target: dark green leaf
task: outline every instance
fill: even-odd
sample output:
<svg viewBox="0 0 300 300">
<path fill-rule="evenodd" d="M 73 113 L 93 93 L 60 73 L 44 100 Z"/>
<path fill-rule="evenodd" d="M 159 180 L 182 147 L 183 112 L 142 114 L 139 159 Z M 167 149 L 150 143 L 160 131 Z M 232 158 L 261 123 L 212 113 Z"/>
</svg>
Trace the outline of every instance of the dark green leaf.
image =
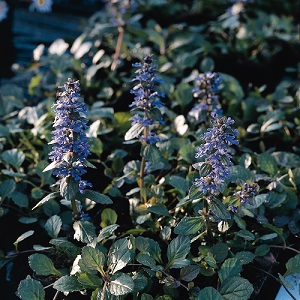
<svg viewBox="0 0 300 300">
<path fill-rule="evenodd" d="M 96 288 L 100 286 L 102 286 L 102 279 L 99 277 L 93 274 L 89 273 L 80 273 L 77 279 L 80 284 L 85 287 Z"/>
<path fill-rule="evenodd" d="M 183 267 L 180 271 L 180 279 L 185 281 L 189 282 L 196 278 L 198 275 L 200 271 L 200 267 L 196 265 L 191 265 Z"/>
<path fill-rule="evenodd" d="M 75 199 L 76 192 L 77 194 L 79 190 L 79 188 L 78 181 L 76 181 L 70 176 L 69 176 L 61 179 L 60 184 L 60 193 L 63 198 L 70 201 Z"/>
<path fill-rule="evenodd" d="M 176 234 L 180 234 L 185 235 L 195 234 L 202 230 L 205 226 L 205 222 L 203 218 L 201 217 L 185 217 L 181 219 L 181 220 L 177 225 L 174 230 L 175 235 Z"/>
<path fill-rule="evenodd" d="M 278 166 L 277 168 L 277 166 L 276 159 L 275 161 L 274 157 L 267 153 L 263 153 L 258 155 L 258 163 L 261 170 L 265 172 L 271 176 L 273 176 L 276 174 Z"/>
<path fill-rule="evenodd" d="M 221 295 L 227 300 L 248 300 L 254 290 L 252 285 L 248 280 L 238 276 L 232 276 L 234 277 L 227 278 L 223 283 L 221 286 L 220 291 Z"/>
<path fill-rule="evenodd" d="M 14 180 L 12 179 L 6 179 L 8 180 L 4 180 L 0 186 L 0 196 L 4 199 L 9 196 L 14 192 L 16 188 L 16 184 Z"/>
<path fill-rule="evenodd" d="M 95 226 L 90 222 L 82 220 L 78 221 L 75 221 L 73 225 L 73 228 L 75 232 L 74 234 L 74 238 L 79 241 L 86 243 L 91 243 L 96 237 L 95 230 Z"/>
<path fill-rule="evenodd" d="M 222 220 L 232 219 L 230 214 L 227 210 L 225 206 L 220 200 L 215 197 L 211 197 L 210 199 L 207 199 L 208 204 L 209 208 L 216 216 Z"/>
<path fill-rule="evenodd" d="M 218 273 L 221 283 L 222 284 L 225 280 L 234 276 L 239 276 L 242 269 L 242 266 L 237 259 L 238 258 L 229 258 L 225 260 L 226 261 L 222 264 L 221 268 Z"/>
<path fill-rule="evenodd" d="M 147 209 L 148 211 L 153 213 L 155 214 L 167 216 L 171 216 L 167 209 L 164 205 L 153 205 L 155 206 L 151 206 L 147 207 Z"/>
<path fill-rule="evenodd" d="M 112 279 L 109 286 L 110 293 L 116 296 L 125 295 L 133 291 L 134 289 L 134 282 L 132 278 L 129 275 L 121 273 L 122 274 L 116 274 Z"/>
<path fill-rule="evenodd" d="M 38 275 L 48 276 L 49 275 L 55 275 L 60 276 L 63 274 L 60 272 L 55 268 L 53 263 L 51 259 L 46 256 L 47 255 L 37 253 L 30 256 L 29 257 L 29 265 L 32 270 Z"/>
<path fill-rule="evenodd" d="M 300 267 L 300 254 L 297 255 L 289 259 L 285 266 L 286 266 L 286 271 L 284 275 L 285 277 L 291 274 L 299 273 Z"/>
<path fill-rule="evenodd" d="M 84 286 L 83 286 L 78 282 L 77 277 L 73 276 L 69 276 L 67 275 L 60 278 L 54 283 L 53 288 L 61 292 L 70 292 L 79 291 L 84 289 Z"/>
<path fill-rule="evenodd" d="M 107 196 L 103 194 L 99 193 L 95 191 L 86 189 L 83 195 L 85 197 L 97 203 L 102 204 L 111 204 L 113 203 L 111 199 Z"/>
<path fill-rule="evenodd" d="M 17 169 L 21 166 L 25 159 L 25 154 L 21 151 L 17 149 L 9 149 L 11 150 L 7 150 L 2 153 L 1 157 L 3 161 L 9 164 Z"/>
<path fill-rule="evenodd" d="M 133 260 L 134 255 L 133 246 L 129 238 L 123 238 L 119 240 L 118 240 L 111 246 L 108 257 L 107 264 L 111 274 L 113 274 L 122 269 L 130 262 Z"/>
<path fill-rule="evenodd" d="M 54 192 L 50 194 L 49 194 L 36 204 L 32 209 L 33 210 L 39 206 L 43 204 L 52 199 L 56 198 L 59 194 L 59 192 Z"/>
<path fill-rule="evenodd" d="M 31 279 L 25 279 L 20 281 L 17 292 L 17 295 L 20 299 L 25 300 L 45 300 L 45 292 L 42 284 L 38 281 L 30 278 Z"/>
<path fill-rule="evenodd" d="M 189 264 L 189 261 L 185 259 L 190 250 L 190 239 L 186 236 L 182 235 L 178 236 L 170 242 L 170 243 L 167 250 L 168 264 L 167 263 L 168 268 L 180 268 L 185 266 Z"/>
<path fill-rule="evenodd" d="M 84 264 L 88 269 L 95 270 L 102 270 L 105 263 L 105 257 L 104 255 L 99 249 L 88 246 L 84 246 L 82 249 L 82 260 Z"/>
<path fill-rule="evenodd" d="M 45 229 L 49 235 L 49 236 L 53 238 L 57 238 L 58 235 L 62 226 L 62 222 L 60 217 L 56 215 L 55 215 L 48 219 L 45 225 Z"/>
<path fill-rule="evenodd" d="M 222 296 L 217 290 L 212 287 L 206 287 L 202 289 L 198 295 L 197 300 L 224 300 L 224 298 Z"/>
</svg>

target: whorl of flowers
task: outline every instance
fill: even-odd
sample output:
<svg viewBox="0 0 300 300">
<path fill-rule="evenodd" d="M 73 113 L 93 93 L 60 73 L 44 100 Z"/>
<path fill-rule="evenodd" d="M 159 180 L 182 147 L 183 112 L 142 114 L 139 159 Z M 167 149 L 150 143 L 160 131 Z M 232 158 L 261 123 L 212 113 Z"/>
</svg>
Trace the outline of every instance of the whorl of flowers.
<svg viewBox="0 0 300 300">
<path fill-rule="evenodd" d="M 146 127 L 149 129 L 146 134 L 139 135 L 138 138 L 143 141 L 150 144 L 154 144 L 162 139 L 150 130 L 153 124 L 163 124 L 162 118 L 159 109 L 163 104 L 160 99 L 160 98 L 165 96 L 157 90 L 157 84 L 163 82 L 155 76 L 157 72 L 156 67 L 153 63 L 152 57 L 150 54 L 145 56 L 142 63 L 137 63 L 133 64 L 133 68 L 134 67 L 140 68 L 136 71 L 137 75 L 132 81 L 136 81 L 137 85 L 130 91 L 134 96 L 134 100 L 130 106 L 132 110 L 136 110 L 138 112 L 130 119 L 132 122 L 132 126 L 140 127 L 141 129 Z"/>
<path fill-rule="evenodd" d="M 50 160 L 54 163 L 55 167 L 52 174 L 60 178 L 72 177 L 78 184 L 80 193 L 83 193 L 85 188 L 92 185 L 85 180 L 82 180 L 82 175 L 86 173 L 85 169 L 87 164 L 86 157 L 90 154 L 88 141 L 85 132 L 88 128 L 86 116 L 87 110 L 83 99 L 81 98 L 79 85 L 79 81 L 75 81 L 69 78 L 62 88 L 64 88 L 64 91 L 59 93 L 57 101 L 53 106 L 55 114 L 53 137 L 51 144 L 53 144 L 52 150 L 49 154 Z"/>
<path fill-rule="evenodd" d="M 6 1 L 0 1 L 0 22 L 7 18 L 7 14 L 9 10 L 9 8 Z"/>
<path fill-rule="evenodd" d="M 125 15 L 130 12 L 134 10 L 137 5 L 136 1 L 134 0 L 102 0 L 105 2 L 105 6 L 106 10 L 109 14 L 111 17 L 111 22 L 116 25 L 119 26 L 124 26 L 125 24 Z"/>
<path fill-rule="evenodd" d="M 248 181 L 244 183 L 241 190 L 236 192 L 235 195 L 238 199 L 239 198 L 241 204 L 248 203 L 252 204 L 251 203 L 253 199 L 258 193 L 259 186 L 257 183 Z"/>
<path fill-rule="evenodd" d="M 220 118 L 216 115 L 212 115 L 212 127 L 208 128 L 206 132 L 200 136 L 204 142 L 201 146 L 197 148 L 196 158 L 204 158 L 206 162 L 200 163 L 201 168 L 197 167 L 201 171 L 200 174 L 201 177 L 196 179 L 194 183 L 202 193 L 211 195 L 216 194 L 220 191 L 220 187 L 224 184 L 226 179 L 230 179 L 229 167 L 234 163 L 230 162 L 232 157 L 229 153 L 229 146 L 238 144 L 238 140 L 236 138 L 238 134 L 238 130 L 230 128 L 234 122 L 233 119 L 225 117 Z"/>
<path fill-rule="evenodd" d="M 196 87 L 192 90 L 194 98 L 198 99 L 198 102 L 192 109 L 189 113 L 189 118 L 198 122 L 207 122 L 207 119 L 210 118 L 211 113 L 221 116 L 223 112 L 220 105 L 217 94 L 219 90 L 219 86 L 222 79 L 219 74 L 212 72 L 206 72 L 201 74 L 195 78 L 195 83 Z"/>
</svg>

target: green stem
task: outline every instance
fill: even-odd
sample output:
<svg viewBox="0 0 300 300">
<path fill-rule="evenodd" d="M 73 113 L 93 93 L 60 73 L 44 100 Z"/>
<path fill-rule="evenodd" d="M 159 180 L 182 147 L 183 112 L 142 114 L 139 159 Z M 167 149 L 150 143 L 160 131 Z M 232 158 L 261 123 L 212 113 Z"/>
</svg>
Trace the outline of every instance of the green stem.
<svg viewBox="0 0 300 300">
<path fill-rule="evenodd" d="M 204 203 L 203 212 L 205 216 L 206 224 L 206 228 L 207 236 L 211 244 L 212 243 L 214 242 L 214 238 L 212 232 L 211 223 L 208 217 L 209 217 L 208 214 L 209 209 L 208 208 L 208 202 L 206 198 L 204 201 Z"/>
<path fill-rule="evenodd" d="M 147 201 L 147 200 L 142 194 L 142 190 L 144 186 L 144 180 L 146 164 L 146 160 L 144 156 L 142 156 L 140 171 L 139 175 L 140 177 L 139 183 L 140 191 L 140 200 L 142 203 L 146 203 Z M 147 125 L 144 129 L 144 134 L 145 138 L 147 138 L 149 134 L 149 128 Z"/>
<path fill-rule="evenodd" d="M 111 70 L 114 71 L 116 68 L 118 63 L 118 59 L 120 55 L 122 45 L 124 34 L 124 26 L 119 26 L 118 29 L 119 33 L 117 43 L 115 52 L 113 62 L 111 66 Z"/>
<path fill-rule="evenodd" d="M 72 210 L 73 212 L 73 216 L 74 220 L 78 220 L 78 211 L 75 199 L 73 198 L 71 201 Z"/>
</svg>

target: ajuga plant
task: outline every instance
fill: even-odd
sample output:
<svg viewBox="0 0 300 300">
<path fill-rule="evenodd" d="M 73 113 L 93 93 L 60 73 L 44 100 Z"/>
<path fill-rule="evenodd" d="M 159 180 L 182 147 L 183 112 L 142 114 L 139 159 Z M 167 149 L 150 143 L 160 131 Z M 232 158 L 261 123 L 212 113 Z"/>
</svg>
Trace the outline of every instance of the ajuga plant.
<svg viewBox="0 0 300 300">
<path fill-rule="evenodd" d="M 57 182 L 50 187 L 59 186 L 59 192 L 54 192 L 48 195 L 37 204 L 33 209 L 58 196 L 58 193 L 63 198 L 62 203 L 72 208 L 73 218 L 76 221 L 83 219 L 89 219 L 88 215 L 83 212 L 83 207 L 81 201 L 87 198 L 99 203 L 106 204 L 112 203 L 109 198 L 97 192 L 86 189 L 93 186 L 88 180 L 83 179 L 84 174 L 87 173 L 86 167 L 96 168 L 86 159 L 90 153 L 90 146 L 86 135 L 86 131 L 89 127 L 87 124 L 87 109 L 84 100 L 80 95 L 79 81 L 69 78 L 61 88 L 65 89 L 58 93 L 58 99 L 53 105 L 55 116 L 53 124 L 54 131 L 52 131 L 53 137 L 49 144 L 53 146 L 49 154 L 49 158 L 52 162 L 42 171 L 46 172 L 52 170 L 52 174 L 58 178 Z"/>
<path fill-rule="evenodd" d="M 233 119 L 225 117 L 226 116 L 219 118 L 216 114 L 212 114 L 211 127 L 204 133 L 200 137 L 203 142 L 200 147 L 197 148 L 196 158 L 201 158 L 204 160 L 193 165 L 198 171 L 199 169 L 200 178 L 196 178 L 194 184 L 203 195 L 204 200 L 203 213 L 206 219 L 207 233 L 212 242 L 213 241 L 213 237 L 210 224 L 212 218 L 217 220 L 220 219 L 228 219 L 230 216 L 226 209 L 220 209 L 223 205 L 221 201 L 216 197 L 219 193 L 223 192 L 226 186 L 226 181 L 230 179 L 230 174 L 229 167 L 233 165 L 232 160 L 231 162 L 232 157 L 228 150 L 230 146 L 239 144 L 236 138 L 238 134 L 237 129 L 232 129 Z M 219 214 L 221 210 L 223 213 Z M 211 216 L 209 212 L 213 213 Z"/>
<path fill-rule="evenodd" d="M 209 71 L 198 75 L 194 80 L 195 86 L 193 90 L 193 96 L 197 102 L 192 109 L 188 114 L 188 118 L 191 122 L 196 124 L 203 123 L 208 125 L 212 114 L 216 115 L 221 116 L 223 112 L 220 105 L 218 95 L 217 95 L 222 78 L 218 73 L 212 72 Z"/>
<path fill-rule="evenodd" d="M 130 105 L 132 112 L 135 112 L 134 116 L 130 119 L 132 121 L 132 125 L 125 135 L 125 140 L 128 141 L 137 138 L 142 143 L 142 157 L 139 175 L 139 184 L 141 199 L 142 203 L 148 201 L 144 195 L 143 197 L 144 177 L 147 163 L 145 155 L 154 148 L 156 143 L 162 141 L 161 137 L 155 133 L 155 126 L 164 124 L 164 123 L 160 109 L 163 105 L 161 99 L 165 95 L 158 91 L 157 85 L 163 81 L 156 77 L 157 70 L 151 54 L 144 56 L 143 63 L 139 62 L 132 65 L 138 68 L 136 71 L 137 75 L 132 80 L 138 84 L 130 91 L 134 96 L 134 101 Z"/>
</svg>

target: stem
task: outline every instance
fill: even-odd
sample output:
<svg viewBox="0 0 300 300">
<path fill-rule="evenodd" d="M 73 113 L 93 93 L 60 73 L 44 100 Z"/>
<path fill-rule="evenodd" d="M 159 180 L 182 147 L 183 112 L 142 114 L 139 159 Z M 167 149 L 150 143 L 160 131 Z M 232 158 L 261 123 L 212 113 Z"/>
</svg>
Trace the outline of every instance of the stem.
<svg viewBox="0 0 300 300">
<path fill-rule="evenodd" d="M 204 201 L 204 205 L 203 210 L 205 217 L 206 230 L 208 238 L 211 243 L 213 243 L 214 239 L 212 232 L 211 223 L 208 217 L 208 203 L 206 199 Z"/>
<path fill-rule="evenodd" d="M 107 281 L 104 282 L 104 283 L 102 292 L 100 300 L 104 300 L 105 298 L 105 292 L 107 284 Z"/>
<path fill-rule="evenodd" d="M 53 299 L 54 300 L 56 300 L 57 299 L 60 292 L 61 291 L 57 291 L 54 296 Z"/>
<path fill-rule="evenodd" d="M 73 216 L 74 220 L 78 220 L 78 211 L 75 199 L 73 198 L 71 201 L 72 210 L 73 212 Z"/>
<path fill-rule="evenodd" d="M 118 62 L 118 58 L 119 58 L 122 45 L 124 34 L 124 24 L 123 26 L 119 26 L 118 29 L 119 33 L 117 41 L 116 49 L 115 51 L 114 58 L 113 62 L 111 66 L 111 71 L 114 71 L 116 69 Z"/>
<path fill-rule="evenodd" d="M 299 254 L 300 254 L 300 251 L 288 246 L 273 245 L 270 245 L 271 248 L 279 248 L 285 250 L 287 249 L 295 252 Z"/>
<path fill-rule="evenodd" d="M 142 190 L 144 186 L 144 179 L 145 173 L 146 161 L 144 156 L 142 156 L 140 171 L 140 180 L 139 184 L 140 190 L 140 200 L 142 203 L 146 203 L 147 201 L 147 199 L 142 196 Z M 144 129 L 144 134 L 145 138 L 147 138 L 149 133 L 149 128 L 147 125 Z"/>
</svg>

